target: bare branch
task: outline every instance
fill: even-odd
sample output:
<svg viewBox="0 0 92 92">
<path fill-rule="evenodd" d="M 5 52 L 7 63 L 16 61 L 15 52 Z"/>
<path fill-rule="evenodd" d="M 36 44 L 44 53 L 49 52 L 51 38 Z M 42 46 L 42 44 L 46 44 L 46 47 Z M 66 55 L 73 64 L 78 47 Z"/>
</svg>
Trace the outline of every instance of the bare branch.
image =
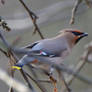
<svg viewBox="0 0 92 92">
<path fill-rule="evenodd" d="M 20 2 L 24 7 L 28 13 L 30 17 L 32 20 L 33 24 L 35 28 L 34 27 L 34 32 L 32 33 L 35 33 L 37 31 L 41 38 L 44 39 L 44 38 L 36 22 L 36 21 L 38 17 L 37 18 L 36 14 L 33 13 L 26 5 L 23 0 L 19 0 Z"/>
<path fill-rule="evenodd" d="M 71 14 L 70 24 L 74 24 L 75 19 L 75 15 L 78 8 L 80 4 L 83 0 L 76 0 L 74 6 L 72 10 L 72 16 Z M 88 0 L 85 0 L 87 6 L 90 8 L 92 7 L 92 2 Z"/>
<path fill-rule="evenodd" d="M 36 92 L 33 87 L 30 83 L 27 77 L 22 69 L 20 71 L 23 77 L 28 85 L 28 87 L 33 91 L 31 92 Z"/>
<path fill-rule="evenodd" d="M 82 1 L 83 0 L 76 0 L 74 6 L 72 10 L 72 16 L 71 14 L 70 24 L 74 24 L 75 16 L 75 14 L 77 10 L 79 5 Z"/>
<path fill-rule="evenodd" d="M 89 51 L 85 51 L 83 54 L 82 58 L 84 59 L 81 59 L 74 69 L 74 72 L 79 73 L 81 69 L 82 69 L 85 64 L 86 64 L 89 53 Z M 75 77 L 72 75 L 70 75 L 66 80 L 69 85 L 70 85 L 72 81 L 73 81 Z"/>
<path fill-rule="evenodd" d="M 30 79 L 34 81 L 35 84 L 39 87 L 42 92 L 47 92 L 47 90 L 41 85 L 37 79 L 33 79 L 28 73 L 25 73 Z"/>
</svg>

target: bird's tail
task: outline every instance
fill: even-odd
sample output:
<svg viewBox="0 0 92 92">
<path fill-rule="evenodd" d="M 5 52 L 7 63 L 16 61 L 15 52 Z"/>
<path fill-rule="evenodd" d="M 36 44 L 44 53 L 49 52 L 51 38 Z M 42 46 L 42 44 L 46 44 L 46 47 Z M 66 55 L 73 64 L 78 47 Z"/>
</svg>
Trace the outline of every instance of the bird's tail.
<svg viewBox="0 0 92 92">
<path fill-rule="evenodd" d="M 22 65 L 19 65 L 17 64 L 11 67 L 14 69 L 15 69 L 19 70 L 22 69 Z"/>
</svg>

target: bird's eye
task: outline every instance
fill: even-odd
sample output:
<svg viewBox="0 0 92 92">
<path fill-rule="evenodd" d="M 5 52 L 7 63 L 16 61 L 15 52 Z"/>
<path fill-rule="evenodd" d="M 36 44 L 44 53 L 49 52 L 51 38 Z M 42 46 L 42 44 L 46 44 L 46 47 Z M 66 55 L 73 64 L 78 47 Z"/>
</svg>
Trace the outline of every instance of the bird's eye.
<svg viewBox="0 0 92 92">
<path fill-rule="evenodd" d="M 82 35 L 83 33 L 82 32 L 78 32 L 72 31 L 72 33 L 76 36 Z"/>
</svg>

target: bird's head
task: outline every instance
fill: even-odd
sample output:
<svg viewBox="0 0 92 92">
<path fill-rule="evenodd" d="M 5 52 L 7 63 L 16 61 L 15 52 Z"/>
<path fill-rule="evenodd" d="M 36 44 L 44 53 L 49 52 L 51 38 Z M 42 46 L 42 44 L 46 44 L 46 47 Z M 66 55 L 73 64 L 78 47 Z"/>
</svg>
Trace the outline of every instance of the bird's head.
<svg viewBox="0 0 92 92">
<path fill-rule="evenodd" d="M 74 29 L 63 29 L 65 30 L 61 30 L 60 33 L 61 38 L 62 36 L 67 39 L 68 43 L 72 46 L 79 42 L 79 40 L 86 36 L 88 36 L 88 33 L 82 32 L 80 30 Z"/>
<path fill-rule="evenodd" d="M 79 40 L 86 36 L 88 36 L 88 33 L 82 32 L 80 30 L 72 29 L 67 30 L 69 29 L 65 30 L 65 33 L 70 36 L 70 39 L 71 37 L 74 44 L 75 42 L 75 44 L 79 42 Z"/>
</svg>

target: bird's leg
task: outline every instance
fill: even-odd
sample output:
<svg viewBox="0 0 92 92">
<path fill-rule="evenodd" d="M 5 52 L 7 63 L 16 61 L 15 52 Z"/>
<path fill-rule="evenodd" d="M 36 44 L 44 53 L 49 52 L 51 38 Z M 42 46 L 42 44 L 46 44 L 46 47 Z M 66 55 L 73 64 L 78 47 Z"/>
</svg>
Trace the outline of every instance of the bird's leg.
<svg viewBox="0 0 92 92">
<path fill-rule="evenodd" d="M 56 85 L 57 81 L 56 78 L 55 80 L 51 74 L 49 77 L 51 81 L 54 85 L 54 92 L 58 92 L 57 89 Z"/>
<path fill-rule="evenodd" d="M 58 92 L 57 89 L 56 85 L 57 81 L 52 75 L 54 70 L 55 69 L 51 66 L 50 68 L 49 77 L 51 81 L 54 85 L 54 92 Z"/>
<path fill-rule="evenodd" d="M 49 75 L 52 75 L 54 70 L 53 66 L 50 66 L 50 70 Z"/>
</svg>

